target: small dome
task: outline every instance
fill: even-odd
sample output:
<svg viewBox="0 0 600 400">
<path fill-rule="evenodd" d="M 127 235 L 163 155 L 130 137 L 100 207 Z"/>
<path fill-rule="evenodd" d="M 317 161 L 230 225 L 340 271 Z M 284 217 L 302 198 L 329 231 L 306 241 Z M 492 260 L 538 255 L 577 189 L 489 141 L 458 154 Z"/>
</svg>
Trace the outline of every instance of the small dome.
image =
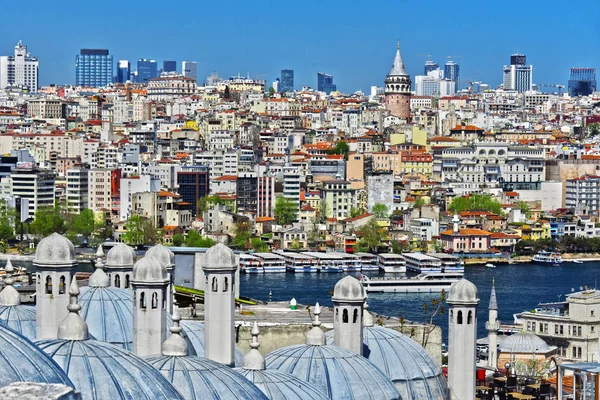
<svg viewBox="0 0 600 400">
<path fill-rule="evenodd" d="M 75 248 L 71 241 L 61 234 L 53 233 L 40 241 L 37 247 L 35 258 L 33 262 L 34 266 L 45 265 L 72 267 L 77 263 L 75 253 Z"/>
<path fill-rule="evenodd" d="M 366 298 L 365 290 L 364 290 L 363 286 L 359 280 L 349 275 L 338 281 L 336 285 L 335 284 L 332 300 L 337 301 L 345 302 L 343 301 L 356 302 L 364 302 Z"/>
<path fill-rule="evenodd" d="M 241 368 L 235 368 L 234 370 L 246 378 L 256 386 L 271 400 L 325 400 L 329 398 L 326 395 L 318 390 L 312 385 L 292 375 L 276 370 L 249 370 Z"/>
<path fill-rule="evenodd" d="M 0 324 L 5 326 L 24 336 L 30 340 L 36 340 L 36 309 L 34 306 L 24 305 L 18 305 L 16 306 L 0 306 Z"/>
<path fill-rule="evenodd" d="M 478 303 L 479 301 L 477 287 L 473 283 L 468 280 L 463 278 L 458 281 L 453 283 L 449 291 L 449 294 L 447 299 L 447 303 Z"/>
<path fill-rule="evenodd" d="M 349 350 L 335 346 L 327 345 L 296 345 L 278 349 L 266 355 L 265 358 L 267 369 L 274 369 L 291 374 L 313 386 L 331 399 L 401 399 L 400 394 L 390 380 L 376 367 L 365 358 Z"/>
<path fill-rule="evenodd" d="M 132 282 L 163 282 L 168 280 L 166 267 L 153 257 L 145 257 L 135 263 L 133 270 L 133 275 Z"/>
<path fill-rule="evenodd" d="M 157 260 L 168 269 L 172 269 L 175 264 L 175 256 L 173 252 L 165 246 L 161 244 L 157 244 L 149 249 L 148 250 L 145 255 L 147 257 L 153 257 Z"/>
<path fill-rule="evenodd" d="M 224 400 L 251 399 L 266 400 L 267 398 L 260 389 L 232 369 L 214 361 L 198 356 L 162 356 L 146 356 L 146 361 L 167 378 L 179 391 L 185 399 L 207 399 Z"/>
<path fill-rule="evenodd" d="M 553 350 L 543 339 L 531 332 L 521 332 L 509 336 L 499 344 L 499 351 L 503 353 L 546 353 Z"/>
<path fill-rule="evenodd" d="M 0 388 L 15 382 L 25 382 L 48 383 L 62 384 L 73 387 L 73 384 L 62 369 L 50 358 L 30 341 L 23 336 L 9 329 L 0 324 L 0 348 L 2 351 L 2 357 L 0 357 Z"/>
<path fill-rule="evenodd" d="M 107 399 L 163 399 L 167 400 L 183 398 L 167 379 L 142 359 L 127 351 L 111 344 L 93 340 L 58 340 L 44 340 L 37 342 L 38 346 L 60 365 L 71 379 L 84 399 L 102 400 Z"/>
<path fill-rule="evenodd" d="M 136 258 L 136 254 L 134 249 L 127 245 L 123 243 L 118 243 L 112 248 L 108 251 L 106 259 L 107 268 L 132 268 L 135 263 Z"/>
<path fill-rule="evenodd" d="M 446 400 L 447 384 L 441 369 L 424 348 L 412 339 L 394 330 L 378 326 L 364 327 L 363 334 L 363 356 L 382 371 L 394 384 L 400 393 L 403 400 Z M 334 338 L 333 331 L 328 331 L 326 335 L 328 344 L 334 344 Z"/>
<path fill-rule="evenodd" d="M 221 243 L 219 243 L 209 248 L 205 254 L 205 258 L 203 268 L 203 270 L 233 270 L 237 269 L 236 257 L 233 251 L 228 247 Z"/>
<path fill-rule="evenodd" d="M 183 329 L 182 335 L 188 344 L 188 355 L 196 355 L 200 357 L 205 357 L 204 325 L 202 322 L 191 320 L 181 320 L 180 324 Z M 235 366 L 241 366 L 244 355 L 242 351 L 235 345 L 234 352 Z"/>
</svg>

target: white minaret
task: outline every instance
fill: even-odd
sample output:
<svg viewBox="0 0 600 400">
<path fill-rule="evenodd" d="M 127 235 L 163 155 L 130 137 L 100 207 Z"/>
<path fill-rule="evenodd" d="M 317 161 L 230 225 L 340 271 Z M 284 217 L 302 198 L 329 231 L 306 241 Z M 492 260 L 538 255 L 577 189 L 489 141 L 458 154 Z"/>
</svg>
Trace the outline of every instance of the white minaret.
<svg viewBox="0 0 600 400">
<path fill-rule="evenodd" d="M 122 243 L 118 243 L 108 251 L 106 259 L 106 272 L 110 279 L 110 286 L 119 288 L 132 290 L 131 279 L 136 258 L 136 254 L 134 249 Z"/>
<path fill-rule="evenodd" d="M 174 280 L 175 274 L 175 257 L 173 252 L 166 247 L 161 244 L 158 244 L 148 249 L 145 256 L 149 256 L 153 257 L 163 264 L 166 268 L 169 279 L 169 284 L 167 294 L 167 310 L 171 315 L 173 312 Z"/>
<path fill-rule="evenodd" d="M 457 213 L 455 213 L 453 219 L 452 218 L 453 226 L 453 232 L 455 233 L 459 233 L 459 227 L 460 219 Z"/>
<path fill-rule="evenodd" d="M 497 334 L 500 327 L 500 323 L 497 318 L 498 311 L 496 295 L 494 281 L 493 282 L 490 297 L 488 312 L 489 312 L 488 320 L 486 323 L 486 328 L 488 332 L 488 339 L 489 343 L 488 348 L 488 367 L 493 369 L 497 369 L 497 362 L 498 358 L 497 349 Z"/>
<path fill-rule="evenodd" d="M 476 286 L 465 278 L 453 284 L 450 289 L 447 301 L 449 308 L 449 332 L 448 337 L 449 343 L 448 366 L 448 385 L 450 393 L 450 400 L 475 399 L 476 375 L 476 342 L 477 320 L 477 307 L 479 300 Z"/>
<path fill-rule="evenodd" d="M 356 353 L 362 355 L 363 351 L 363 310 L 366 298 L 365 292 L 362 284 L 355 278 L 348 275 L 342 279 L 335 285 L 332 300 L 334 308 L 334 342 L 336 346 L 343 347 Z"/>
<path fill-rule="evenodd" d="M 203 269 L 205 280 L 205 357 L 229 366 L 234 366 L 235 302 L 234 292 L 235 282 L 235 276 L 238 266 L 233 250 L 220 243 L 208 249 L 205 255 Z"/>
<path fill-rule="evenodd" d="M 33 264 L 36 268 L 36 333 L 37 339 L 56 339 L 59 324 L 68 315 L 69 294 L 67 290 L 69 284 L 74 276 L 77 263 L 74 246 L 67 238 L 57 233 L 53 234 L 45 238 L 38 244 Z"/>
<path fill-rule="evenodd" d="M 152 257 L 145 257 L 136 263 L 133 269 L 132 283 L 134 295 L 133 322 L 133 345 L 132 350 L 137 356 L 157 355 L 161 354 L 161 347 L 166 337 L 167 299 L 167 292 L 169 280 L 166 268 L 158 261 Z"/>
</svg>

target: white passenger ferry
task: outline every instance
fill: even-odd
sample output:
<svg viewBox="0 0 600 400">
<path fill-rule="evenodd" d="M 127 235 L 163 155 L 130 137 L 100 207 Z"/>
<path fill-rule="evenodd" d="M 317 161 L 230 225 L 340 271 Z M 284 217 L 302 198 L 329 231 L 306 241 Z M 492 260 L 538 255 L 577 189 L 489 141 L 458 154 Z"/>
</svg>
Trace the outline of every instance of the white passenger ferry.
<svg viewBox="0 0 600 400">
<path fill-rule="evenodd" d="M 281 255 L 285 258 L 287 271 L 297 273 L 306 273 L 317 272 L 318 268 L 317 261 L 311 256 L 304 253 L 286 252 L 282 251 L 277 254 Z"/>
<path fill-rule="evenodd" d="M 259 253 L 254 253 L 253 256 L 257 257 L 262 263 L 264 273 L 286 273 L 286 262 L 284 258 L 280 255 L 274 253 L 266 252 L 261 252 Z"/>
<path fill-rule="evenodd" d="M 314 260 L 314 264 L 315 270 L 310 272 L 333 273 L 339 273 L 343 272 L 343 259 L 342 255 L 338 253 L 328 252 L 324 253 L 320 252 L 303 252 L 304 256 L 310 257 Z"/>
<path fill-rule="evenodd" d="M 532 257 L 532 262 L 542 264 L 558 265 L 563 263 L 564 261 L 561 256 L 559 252 L 550 252 L 542 250 Z"/>
<path fill-rule="evenodd" d="M 242 273 L 253 274 L 264 273 L 264 269 L 262 265 L 262 261 L 258 258 L 252 255 L 242 253 L 240 256 L 240 260 L 239 262 L 240 266 L 240 270 Z"/>
<path fill-rule="evenodd" d="M 440 260 L 441 264 L 441 272 L 464 273 L 464 262 L 458 257 L 450 254 L 444 253 L 429 253 L 426 255 L 436 258 Z"/>
<path fill-rule="evenodd" d="M 353 254 L 355 258 L 360 262 L 361 271 L 375 271 L 379 270 L 378 256 L 370 253 L 362 253 L 358 252 Z"/>
<path fill-rule="evenodd" d="M 406 270 L 419 273 L 442 273 L 442 261 L 438 258 L 434 257 L 421 253 L 402 253 L 406 261 Z"/>
<path fill-rule="evenodd" d="M 462 278 L 464 274 L 456 273 L 423 273 L 413 277 L 400 277 L 370 278 L 364 275 L 360 276 L 359 279 L 363 285 L 367 293 L 439 293 L 443 291 L 448 292 L 452 284 Z"/>
<path fill-rule="evenodd" d="M 404 256 L 399 254 L 386 253 L 384 254 L 379 254 L 378 259 L 379 269 L 385 272 L 390 273 L 402 273 L 406 272 L 406 262 Z"/>
</svg>

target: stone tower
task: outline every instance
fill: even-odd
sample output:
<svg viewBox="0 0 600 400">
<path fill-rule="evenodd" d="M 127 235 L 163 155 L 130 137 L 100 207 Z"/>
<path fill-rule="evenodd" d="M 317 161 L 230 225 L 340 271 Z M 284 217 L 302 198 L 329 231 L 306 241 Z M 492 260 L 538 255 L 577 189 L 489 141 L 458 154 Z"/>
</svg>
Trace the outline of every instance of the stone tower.
<svg viewBox="0 0 600 400">
<path fill-rule="evenodd" d="M 450 400 L 474 399 L 476 383 L 476 353 L 477 307 L 479 300 L 476 286 L 465 278 L 453 284 L 450 289 L 447 301 L 449 309 L 449 323 L 448 344 L 449 348 L 448 361 L 448 385 L 450 393 Z"/>
<path fill-rule="evenodd" d="M 235 298 L 234 294 L 235 276 L 238 266 L 233 250 L 220 243 L 208 249 L 205 255 L 203 269 L 205 284 L 205 357 L 229 366 L 234 366 L 234 336 Z"/>
<path fill-rule="evenodd" d="M 68 313 L 69 298 L 68 287 L 74 275 L 77 263 L 74 246 L 67 238 L 57 233 L 53 234 L 45 238 L 38 244 L 33 264 L 36 269 L 36 333 L 37 339 L 56 339 L 59 325 Z"/>
<path fill-rule="evenodd" d="M 137 356 L 157 355 L 161 354 L 161 346 L 165 340 L 166 332 L 167 302 L 169 279 L 166 267 L 153 257 L 145 257 L 134 265 L 131 282 L 133 287 L 134 297 L 133 320 L 133 345 L 132 350 Z"/>
<path fill-rule="evenodd" d="M 392 67 L 385 80 L 385 108 L 394 116 L 404 119 L 408 122 L 410 121 L 411 79 L 405 68 L 400 51 L 400 44 L 398 41 L 398 47 Z"/>
<path fill-rule="evenodd" d="M 334 308 L 334 342 L 337 346 L 345 348 L 361 355 L 363 354 L 363 309 L 366 298 L 365 292 L 362 284 L 355 278 L 351 276 L 346 276 L 335 284 L 332 300 Z"/>
<path fill-rule="evenodd" d="M 108 251 L 106 258 L 106 271 L 110 279 L 110 285 L 117 288 L 127 289 L 132 290 L 131 281 L 134 266 L 136 258 L 135 250 L 123 243 L 118 243 Z"/>
<path fill-rule="evenodd" d="M 173 301 L 174 289 L 175 267 L 175 256 L 173 252 L 169 249 L 161 244 L 158 244 L 148 249 L 145 256 L 149 256 L 153 257 L 160 262 L 165 266 L 167 270 L 167 274 L 169 278 L 169 284 L 167 294 L 167 312 L 172 315 L 173 311 Z"/>
<path fill-rule="evenodd" d="M 497 334 L 500 327 L 500 323 L 497 318 L 498 311 L 497 304 L 495 288 L 494 281 L 491 290 L 488 312 L 489 312 L 488 320 L 486 323 L 486 328 L 488 332 L 488 338 L 489 342 L 488 349 L 488 367 L 489 367 L 495 370 L 497 367 L 498 354 L 497 353 Z"/>
</svg>

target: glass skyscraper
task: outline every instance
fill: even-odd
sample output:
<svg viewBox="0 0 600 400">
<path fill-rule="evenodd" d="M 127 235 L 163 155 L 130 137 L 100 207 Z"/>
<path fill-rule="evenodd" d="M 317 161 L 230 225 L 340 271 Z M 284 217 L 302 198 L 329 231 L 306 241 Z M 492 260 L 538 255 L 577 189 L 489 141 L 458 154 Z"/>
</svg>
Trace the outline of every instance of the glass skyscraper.
<svg viewBox="0 0 600 400">
<path fill-rule="evenodd" d="M 136 83 L 148 83 L 148 80 L 158 77 L 157 68 L 157 64 L 155 60 L 139 59 L 137 62 L 137 78 Z"/>
<path fill-rule="evenodd" d="M 571 68 L 570 73 L 570 78 L 568 84 L 568 91 L 570 96 L 587 96 L 591 94 L 596 91 L 597 84 L 596 79 L 596 68 Z"/>
<path fill-rule="evenodd" d="M 130 80 L 130 62 L 127 60 L 120 60 L 118 64 L 117 73 L 117 77 L 116 82 L 119 83 L 124 83 Z"/>
<path fill-rule="evenodd" d="M 318 79 L 317 86 L 317 90 L 321 92 L 325 92 L 326 94 L 330 94 L 331 92 L 336 91 L 336 86 L 333 82 L 333 76 L 328 74 L 319 72 L 317 77 Z"/>
<path fill-rule="evenodd" d="M 279 91 L 282 93 L 291 92 L 293 92 L 294 88 L 294 70 L 288 69 L 283 69 L 285 70 L 281 70 L 281 74 L 280 85 Z"/>
<path fill-rule="evenodd" d="M 163 61 L 163 72 L 176 72 L 177 70 L 177 62 L 175 61 Z"/>
<path fill-rule="evenodd" d="M 103 87 L 112 83 L 113 77 L 113 59 L 108 50 L 104 49 L 81 49 L 80 54 L 76 56 L 76 86 L 97 87 Z"/>
<path fill-rule="evenodd" d="M 456 63 L 450 60 L 449 59 L 445 65 L 444 72 L 444 78 L 448 80 L 451 80 L 455 82 L 455 90 L 456 94 L 459 90 L 460 84 L 460 75 L 459 70 L 460 72 L 459 64 Z"/>
<path fill-rule="evenodd" d="M 429 71 L 434 71 L 438 69 L 439 69 L 439 64 L 434 62 L 430 60 L 427 60 L 424 66 L 424 76 L 427 76 Z"/>
</svg>

